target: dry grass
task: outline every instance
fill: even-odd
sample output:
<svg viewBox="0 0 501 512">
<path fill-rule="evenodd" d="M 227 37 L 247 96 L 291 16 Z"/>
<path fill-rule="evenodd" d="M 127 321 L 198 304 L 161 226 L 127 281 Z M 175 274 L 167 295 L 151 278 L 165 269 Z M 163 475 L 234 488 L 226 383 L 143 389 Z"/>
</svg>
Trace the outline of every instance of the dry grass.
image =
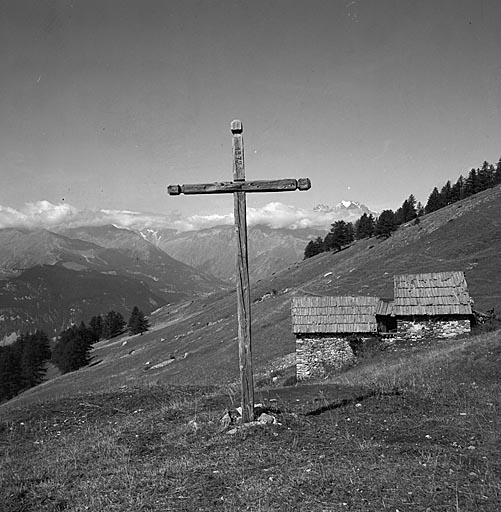
<svg viewBox="0 0 501 512">
<path fill-rule="evenodd" d="M 501 510 L 501 388 L 498 368 L 501 361 L 501 335 L 500 331 L 449 342 L 433 347 L 403 350 L 369 360 L 332 380 L 353 385 L 368 385 L 379 394 L 314 416 L 303 416 L 283 402 L 276 414 L 278 424 L 241 429 L 233 435 L 221 431 L 219 416 L 236 398 L 233 389 L 148 387 L 62 399 L 18 409 L 8 408 L 0 424 L 0 507 L 3 512 L 40 511 L 201 511 L 205 510 L 300 511 L 479 511 Z"/>
</svg>

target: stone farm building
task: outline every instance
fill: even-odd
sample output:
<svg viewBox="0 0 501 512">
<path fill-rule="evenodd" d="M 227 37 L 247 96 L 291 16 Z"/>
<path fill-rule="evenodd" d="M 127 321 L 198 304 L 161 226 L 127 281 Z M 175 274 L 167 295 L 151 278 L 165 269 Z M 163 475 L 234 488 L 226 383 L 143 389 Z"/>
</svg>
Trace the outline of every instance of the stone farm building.
<svg viewBox="0 0 501 512">
<path fill-rule="evenodd" d="M 320 297 L 314 296 L 292 297 L 292 323 L 293 331 L 296 336 L 296 362 L 298 379 L 323 376 L 329 369 L 338 369 L 354 361 L 355 357 L 352 347 L 354 339 L 365 344 L 369 339 L 383 335 L 398 340 L 413 340 L 447 338 L 470 332 L 472 316 L 471 302 L 463 272 L 449 272 L 400 275 L 394 276 L 394 300 L 365 296 L 350 296 L 346 297 L 324 296 Z"/>
<path fill-rule="evenodd" d="M 400 275 L 394 276 L 394 299 L 389 308 L 391 317 L 396 319 L 396 338 L 401 339 L 422 339 L 447 338 L 470 332 L 473 313 L 464 273 L 459 271 L 446 272 L 422 274 Z"/>
<path fill-rule="evenodd" d="M 296 366 L 298 379 L 323 376 L 329 368 L 338 369 L 351 363 L 355 358 L 354 353 L 350 345 L 350 339 L 355 335 L 365 341 L 372 337 L 377 336 L 376 310 L 379 303 L 379 298 L 362 296 L 356 297 L 317 296 L 292 297 L 292 319 L 293 331 L 296 336 Z"/>
</svg>

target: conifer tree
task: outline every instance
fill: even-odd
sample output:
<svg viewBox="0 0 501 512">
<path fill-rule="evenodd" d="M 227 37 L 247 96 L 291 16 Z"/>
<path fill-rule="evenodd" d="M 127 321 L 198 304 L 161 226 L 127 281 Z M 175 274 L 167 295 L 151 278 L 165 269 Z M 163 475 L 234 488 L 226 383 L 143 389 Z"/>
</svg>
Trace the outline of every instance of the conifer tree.
<svg viewBox="0 0 501 512">
<path fill-rule="evenodd" d="M 439 192 L 437 187 L 434 187 L 428 199 L 427 203 L 425 207 L 425 213 L 430 213 L 439 209 L 443 207 L 441 196 Z"/>
<path fill-rule="evenodd" d="M 495 168 L 486 161 L 484 161 L 482 167 L 478 170 L 477 175 L 477 192 L 479 192 L 491 188 L 494 184 L 494 180 Z"/>
<path fill-rule="evenodd" d="M 137 334 L 141 334 L 141 335 L 149 329 L 149 322 L 145 317 L 142 311 L 136 306 L 134 306 L 129 319 L 127 326 L 129 330 L 130 334 L 134 335 Z"/>
<path fill-rule="evenodd" d="M 355 231 L 354 226 L 352 222 L 347 222 L 346 225 L 346 229 L 345 233 L 346 239 L 346 244 L 344 245 L 352 243 L 355 239 Z"/>
<path fill-rule="evenodd" d="M 105 339 L 109 339 L 123 332 L 126 325 L 126 323 L 121 313 L 112 310 L 107 313 L 104 319 L 103 324 L 103 336 Z"/>
<path fill-rule="evenodd" d="M 390 209 L 388 210 L 383 210 L 379 216 L 376 222 L 375 231 L 375 235 L 378 237 L 388 238 L 391 234 L 397 227 L 395 220 L 395 213 Z"/>
<path fill-rule="evenodd" d="M 22 343 L 21 355 L 20 362 L 23 385 L 26 388 L 30 388 L 41 383 L 46 373 L 46 362 L 50 359 L 51 355 L 48 337 L 43 331 L 37 331 L 33 334 L 29 334 L 25 335 L 15 343 Z"/>
<path fill-rule="evenodd" d="M 0 347 L 0 401 L 9 400 L 17 394 L 23 389 L 23 382 L 20 361 L 20 355 L 16 348 L 11 345 L 3 347 Z"/>
<path fill-rule="evenodd" d="M 365 212 L 355 223 L 355 239 L 360 240 L 360 239 L 369 238 L 374 235 L 375 222 L 374 218 L 372 214 L 368 215 Z"/>
<path fill-rule="evenodd" d="M 452 199 L 452 189 L 451 182 L 448 180 L 444 186 L 442 188 L 440 192 L 440 199 L 441 207 L 447 206 L 453 202 Z"/>
<path fill-rule="evenodd" d="M 455 184 L 452 186 L 451 191 L 451 199 L 452 203 L 456 202 L 464 198 L 464 193 L 465 181 L 462 175 L 460 175 Z"/>
<path fill-rule="evenodd" d="M 103 320 L 101 315 L 97 315 L 92 317 L 89 323 L 89 329 L 91 330 L 93 337 L 93 343 L 98 342 L 101 338 L 103 334 Z"/>
<path fill-rule="evenodd" d="M 60 333 L 58 341 L 54 348 L 52 355 L 52 361 L 60 370 L 63 373 L 74 371 L 86 365 L 90 362 L 90 352 L 93 341 L 93 336 L 92 331 L 85 326 L 83 321 L 78 328 L 74 325 Z"/>
<path fill-rule="evenodd" d="M 476 169 L 472 168 L 469 173 L 465 181 L 464 197 L 468 197 L 478 192 L 479 191 L 478 184 L 478 177 Z"/>
<path fill-rule="evenodd" d="M 412 193 L 402 204 L 400 208 L 395 212 L 395 223 L 399 225 L 408 222 L 412 220 L 417 217 L 416 206 L 416 199 Z"/>
<path fill-rule="evenodd" d="M 339 251 L 341 248 L 350 243 L 354 241 L 354 232 L 353 225 L 342 220 L 333 223 L 330 231 L 324 239 L 324 243 L 326 250 L 334 250 Z"/>
<path fill-rule="evenodd" d="M 314 240 L 310 240 L 307 245 L 304 252 L 304 259 L 306 259 L 314 256 L 322 252 L 324 252 L 324 243 L 321 237 L 318 237 Z"/>
</svg>

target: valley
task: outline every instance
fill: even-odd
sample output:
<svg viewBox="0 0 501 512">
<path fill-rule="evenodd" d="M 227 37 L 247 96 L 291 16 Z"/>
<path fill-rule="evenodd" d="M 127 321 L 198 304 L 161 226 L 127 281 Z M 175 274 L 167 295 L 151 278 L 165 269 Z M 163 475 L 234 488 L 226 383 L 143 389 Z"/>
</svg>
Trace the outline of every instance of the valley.
<svg viewBox="0 0 501 512">
<path fill-rule="evenodd" d="M 72 324 L 90 320 L 92 316 L 115 310 L 127 315 L 134 305 L 138 305 L 148 314 L 163 305 L 176 302 L 199 295 L 206 295 L 218 290 L 227 289 L 228 285 L 214 277 L 206 275 L 175 259 L 146 241 L 137 233 L 112 226 L 101 226 L 66 230 L 56 233 L 45 230 L 28 231 L 11 228 L 0 230 L 0 264 L 3 276 L 0 282 L 0 339 L 8 336 L 12 333 L 42 328 L 51 336 Z"/>
</svg>

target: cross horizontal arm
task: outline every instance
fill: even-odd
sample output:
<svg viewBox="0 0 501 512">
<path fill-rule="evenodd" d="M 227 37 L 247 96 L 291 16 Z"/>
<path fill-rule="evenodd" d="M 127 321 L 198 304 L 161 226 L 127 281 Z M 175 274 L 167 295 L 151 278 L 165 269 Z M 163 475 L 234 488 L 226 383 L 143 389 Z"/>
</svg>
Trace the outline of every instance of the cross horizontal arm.
<svg viewBox="0 0 501 512">
<path fill-rule="evenodd" d="M 169 195 L 177 195 L 184 194 L 188 195 L 203 194 L 215 194 L 241 192 L 275 192 L 301 190 L 309 190 L 311 186 L 310 178 L 301 178 L 297 180 L 293 179 L 270 180 L 248 181 L 218 182 L 205 184 L 195 184 L 173 185 L 168 186 L 168 191 Z"/>
</svg>

